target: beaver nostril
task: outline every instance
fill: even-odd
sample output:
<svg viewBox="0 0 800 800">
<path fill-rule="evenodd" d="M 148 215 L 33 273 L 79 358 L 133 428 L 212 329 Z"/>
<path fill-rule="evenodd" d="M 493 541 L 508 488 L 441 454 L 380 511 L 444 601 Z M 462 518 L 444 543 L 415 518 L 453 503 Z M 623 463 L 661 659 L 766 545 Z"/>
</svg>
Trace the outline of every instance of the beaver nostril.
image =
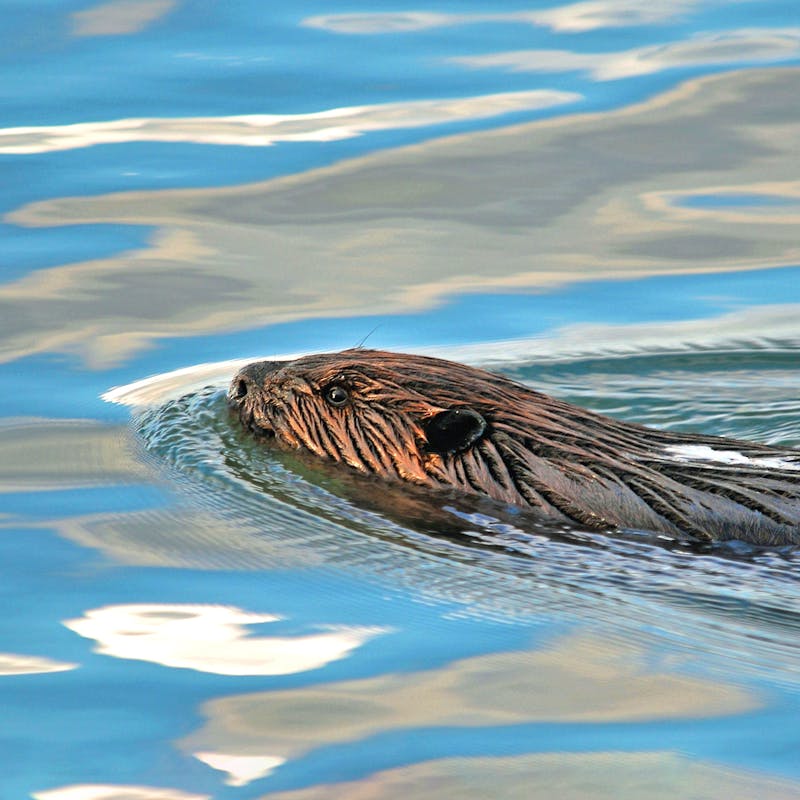
<svg viewBox="0 0 800 800">
<path fill-rule="evenodd" d="M 233 376 L 227 396 L 229 402 L 240 404 L 246 399 L 250 402 L 259 395 L 267 380 L 271 375 L 283 367 L 285 362 L 278 362 L 262 361 L 250 363 Z"/>
<path fill-rule="evenodd" d="M 246 380 L 240 379 L 235 386 L 235 390 L 232 397 L 236 400 L 240 400 L 246 396 L 248 392 L 248 386 Z"/>
</svg>

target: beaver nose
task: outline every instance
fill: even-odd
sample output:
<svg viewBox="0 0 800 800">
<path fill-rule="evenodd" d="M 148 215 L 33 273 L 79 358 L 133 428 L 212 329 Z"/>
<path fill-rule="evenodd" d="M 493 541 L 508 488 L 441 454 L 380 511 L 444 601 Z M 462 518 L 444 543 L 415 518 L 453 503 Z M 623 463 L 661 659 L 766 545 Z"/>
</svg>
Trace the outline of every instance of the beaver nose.
<svg viewBox="0 0 800 800">
<path fill-rule="evenodd" d="M 242 402 L 249 393 L 262 387 L 267 376 L 281 368 L 285 362 L 275 361 L 262 361 L 252 363 L 246 366 L 237 373 L 232 380 L 228 393 L 228 398 L 231 402 L 238 403 Z"/>
</svg>

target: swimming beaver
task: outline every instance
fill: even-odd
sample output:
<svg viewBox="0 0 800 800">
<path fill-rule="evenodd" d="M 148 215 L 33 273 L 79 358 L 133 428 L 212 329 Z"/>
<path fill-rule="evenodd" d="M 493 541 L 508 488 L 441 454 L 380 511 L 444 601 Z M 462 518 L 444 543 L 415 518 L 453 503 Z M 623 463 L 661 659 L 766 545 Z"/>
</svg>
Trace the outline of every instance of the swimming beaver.
<svg viewBox="0 0 800 800">
<path fill-rule="evenodd" d="M 244 425 L 259 434 L 272 437 L 283 447 L 308 450 L 321 457 L 345 463 L 362 472 L 434 487 L 448 487 L 536 510 L 552 518 L 595 529 L 632 528 L 689 535 L 701 541 L 739 539 L 762 545 L 800 544 L 800 452 L 717 437 L 661 431 L 615 420 L 549 397 L 499 375 L 441 359 L 358 348 L 281 362 L 263 361 L 247 366 L 233 378 L 228 397 Z"/>
</svg>

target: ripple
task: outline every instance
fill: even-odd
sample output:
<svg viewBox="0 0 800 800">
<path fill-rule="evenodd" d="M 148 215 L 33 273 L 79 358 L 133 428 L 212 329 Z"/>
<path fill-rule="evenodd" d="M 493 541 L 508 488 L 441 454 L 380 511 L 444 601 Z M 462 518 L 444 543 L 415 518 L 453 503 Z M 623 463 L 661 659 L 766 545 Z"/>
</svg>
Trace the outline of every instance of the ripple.
<svg viewBox="0 0 800 800">
<path fill-rule="evenodd" d="M 252 555 L 258 568 L 303 565 L 338 571 L 356 571 L 362 578 L 411 588 L 421 601 L 459 603 L 463 612 L 508 621 L 536 618 L 588 621 L 633 639 L 644 629 L 669 641 L 671 649 L 689 654 L 702 647 L 705 656 L 727 662 L 734 657 L 738 674 L 769 674 L 771 680 L 796 683 L 796 650 L 800 636 L 800 555 L 796 548 L 761 550 L 735 542 L 703 549 L 644 531 L 626 531 L 612 537 L 562 525 L 544 524 L 526 513 L 481 499 L 429 493 L 374 481 L 319 460 L 277 451 L 248 436 L 228 413 L 223 391 L 214 385 L 137 412 L 136 427 L 151 458 L 171 472 L 171 479 L 198 505 L 242 529 L 253 541 Z M 509 374 L 548 392 L 601 411 L 663 427 L 679 427 L 785 444 L 796 443 L 800 424 L 792 353 L 761 351 L 733 356 L 711 351 L 586 358 L 549 364 L 522 359 L 505 367 Z"/>
</svg>

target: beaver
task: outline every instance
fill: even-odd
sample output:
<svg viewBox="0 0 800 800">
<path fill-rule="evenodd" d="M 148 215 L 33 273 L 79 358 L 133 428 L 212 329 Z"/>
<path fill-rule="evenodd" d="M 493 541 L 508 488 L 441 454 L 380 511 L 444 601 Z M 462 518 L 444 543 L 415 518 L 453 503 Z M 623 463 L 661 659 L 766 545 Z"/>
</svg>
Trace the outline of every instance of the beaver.
<svg viewBox="0 0 800 800">
<path fill-rule="evenodd" d="M 359 348 L 283 361 L 259 361 L 246 366 L 232 380 L 227 399 L 245 427 L 285 448 L 304 450 L 368 474 L 435 488 L 448 488 L 536 511 L 551 519 L 591 529 L 636 529 L 689 537 L 701 543 L 738 539 L 765 546 L 800 544 L 800 451 L 713 436 L 663 431 L 610 418 L 551 397 L 498 374 L 436 358 Z"/>
</svg>

